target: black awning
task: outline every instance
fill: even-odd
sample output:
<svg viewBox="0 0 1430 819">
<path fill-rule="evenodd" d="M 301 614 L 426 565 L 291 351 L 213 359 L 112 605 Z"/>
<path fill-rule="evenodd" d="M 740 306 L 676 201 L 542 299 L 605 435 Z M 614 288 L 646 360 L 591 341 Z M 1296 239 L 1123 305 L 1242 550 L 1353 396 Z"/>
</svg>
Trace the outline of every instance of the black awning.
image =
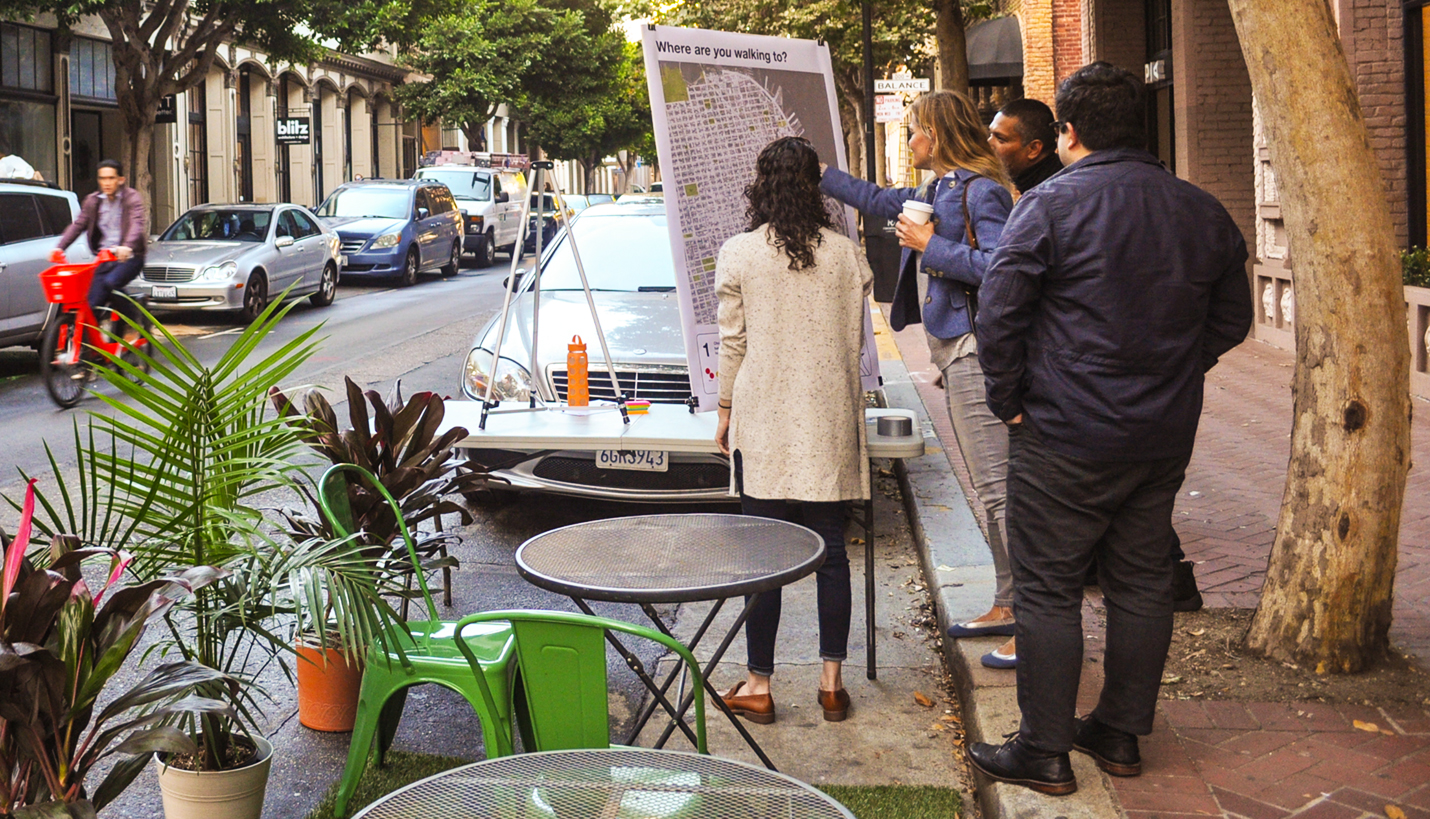
<svg viewBox="0 0 1430 819">
<path fill-rule="evenodd" d="M 1023 77 L 1023 61 L 1020 26 L 1017 17 L 1011 15 L 975 24 L 966 31 L 966 47 L 971 81 L 1019 78 Z"/>
</svg>

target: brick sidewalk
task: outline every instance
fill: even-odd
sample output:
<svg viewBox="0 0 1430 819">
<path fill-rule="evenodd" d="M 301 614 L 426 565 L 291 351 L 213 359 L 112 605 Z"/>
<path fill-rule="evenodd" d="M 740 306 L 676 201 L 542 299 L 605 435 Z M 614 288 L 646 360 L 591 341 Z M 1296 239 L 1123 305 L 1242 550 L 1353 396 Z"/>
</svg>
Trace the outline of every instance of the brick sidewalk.
<svg viewBox="0 0 1430 819">
<path fill-rule="evenodd" d="M 1430 819 L 1430 708 L 1381 709 L 1368 706 L 1184 701 L 1165 701 L 1160 704 L 1155 733 L 1143 741 L 1144 776 L 1110 781 L 1127 819 L 1187 819 L 1200 816 L 1262 818 L 1351 819 L 1388 816 L 1387 805 L 1399 808 L 1408 819 Z M 1207 378 L 1205 406 L 1194 454 L 1176 508 L 1175 524 L 1189 558 L 1197 563 L 1197 576 L 1208 607 L 1255 607 L 1278 517 L 1288 455 L 1291 402 L 1289 385 L 1294 359 L 1291 353 L 1251 340 L 1225 356 Z M 1412 467 L 1403 511 L 1392 637 L 1394 645 L 1430 669 L 1430 664 L 1430 492 L 1430 469 Z M 971 497 L 967 474 L 950 428 L 942 392 L 932 387 L 934 373 L 920 327 L 914 326 L 893 336 L 933 421 L 950 463 Z M 1100 630 L 1092 611 L 1100 602 L 1093 592 L 1085 609 L 1089 639 L 1079 709 L 1090 710 L 1101 687 Z M 1413 429 L 1414 464 L 1430 464 L 1430 405 L 1416 398 Z M 1353 720 L 1376 724 L 1376 733 L 1354 728 Z"/>
</svg>

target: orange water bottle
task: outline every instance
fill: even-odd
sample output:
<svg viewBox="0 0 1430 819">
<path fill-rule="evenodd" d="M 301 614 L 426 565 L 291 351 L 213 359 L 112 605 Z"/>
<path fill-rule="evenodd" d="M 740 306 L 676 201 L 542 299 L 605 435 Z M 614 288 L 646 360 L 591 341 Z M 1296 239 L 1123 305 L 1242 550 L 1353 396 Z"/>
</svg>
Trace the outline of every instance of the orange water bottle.
<svg viewBox="0 0 1430 819">
<path fill-rule="evenodd" d="M 584 407 L 589 405 L 589 364 L 586 346 L 579 335 L 575 335 L 568 347 L 567 370 L 567 405 L 573 407 Z"/>
</svg>

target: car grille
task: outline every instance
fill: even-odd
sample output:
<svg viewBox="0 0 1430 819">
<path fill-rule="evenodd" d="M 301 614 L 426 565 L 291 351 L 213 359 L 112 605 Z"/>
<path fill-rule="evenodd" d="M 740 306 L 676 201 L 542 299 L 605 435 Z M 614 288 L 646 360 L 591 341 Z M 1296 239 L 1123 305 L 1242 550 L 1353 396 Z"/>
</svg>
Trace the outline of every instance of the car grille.
<svg viewBox="0 0 1430 819">
<path fill-rule="evenodd" d="M 193 267 L 181 266 L 144 266 L 143 271 L 143 278 L 147 281 L 153 283 L 176 283 L 193 281 L 196 277 L 197 269 Z"/>
<path fill-rule="evenodd" d="M 344 239 L 341 243 L 341 252 L 345 254 L 355 254 L 361 251 L 367 242 L 367 239 Z"/>
<path fill-rule="evenodd" d="M 666 367 L 630 370 L 618 369 L 617 374 L 621 387 L 626 393 L 628 399 L 642 399 L 657 403 L 683 404 L 691 395 L 688 371 L 684 366 L 671 365 Z M 592 369 L 589 373 L 589 389 L 591 399 L 614 401 L 616 397 L 608 371 Z M 549 372 L 553 390 L 561 401 L 567 398 L 567 371 L 563 369 L 554 369 Z"/>
<path fill-rule="evenodd" d="M 629 470 L 613 470 L 597 468 L 595 460 L 562 456 L 550 456 L 541 460 L 532 471 L 535 476 L 556 482 L 611 488 L 638 490 L 700 490 L 729 486 L 730 474 L 729 467 L 720 463 L 671 461 L 667 472 L 653 472 Z"/>
</svg>

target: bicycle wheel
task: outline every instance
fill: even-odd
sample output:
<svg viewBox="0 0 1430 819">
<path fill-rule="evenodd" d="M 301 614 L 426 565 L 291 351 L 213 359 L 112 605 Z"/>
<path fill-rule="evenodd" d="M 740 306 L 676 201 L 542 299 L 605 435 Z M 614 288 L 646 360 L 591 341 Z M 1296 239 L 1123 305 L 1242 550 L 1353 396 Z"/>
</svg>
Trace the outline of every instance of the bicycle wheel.
<svg viewBox="0 0 1430 819">
<path fill-rule="evenodd" d="M 82 359 L 75 361 L 67 361 L 73 354 L 72 349 L 76 325 L 76 314 L 70 310 L 60 313 L 46 329 L 40 348 L 40 373 L 48 393 L 54 402 L 62 408 L 74 407 L 83 396 L 89 380 L 89 364 Z"/>
</svg>

